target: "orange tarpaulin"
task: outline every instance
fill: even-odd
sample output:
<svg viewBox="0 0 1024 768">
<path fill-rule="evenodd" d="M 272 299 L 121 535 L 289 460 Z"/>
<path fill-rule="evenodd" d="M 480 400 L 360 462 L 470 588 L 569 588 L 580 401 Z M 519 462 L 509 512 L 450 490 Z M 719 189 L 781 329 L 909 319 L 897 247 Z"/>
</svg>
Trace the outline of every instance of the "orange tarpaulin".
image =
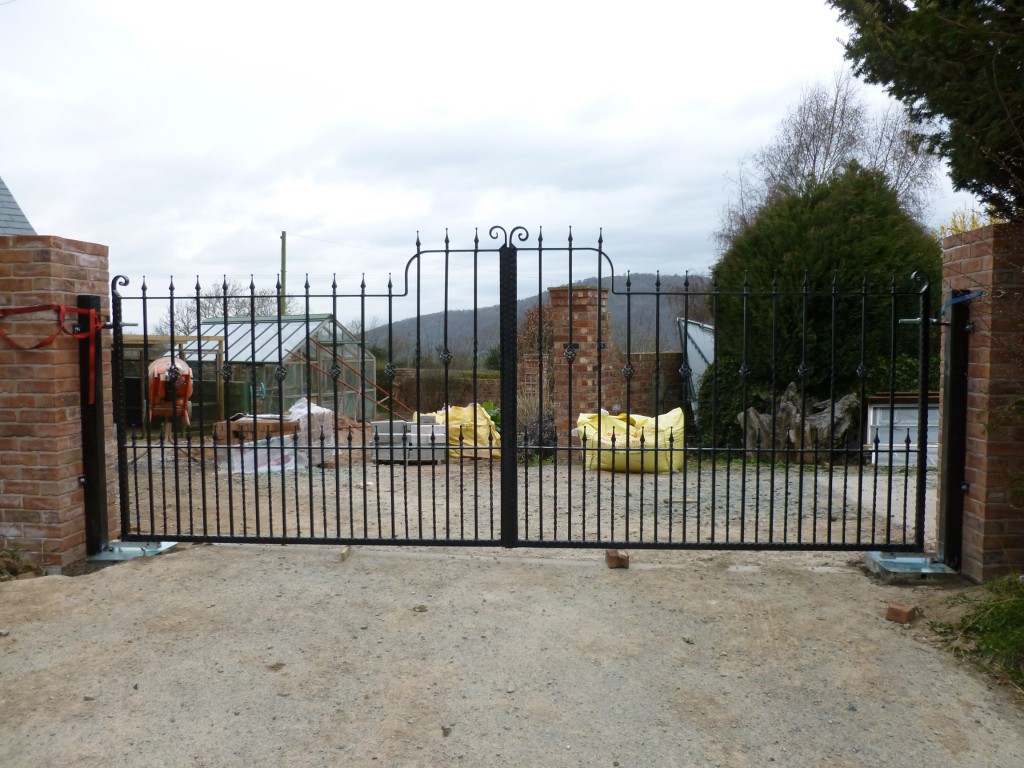
<svg viewBox="0 0 1024 768">
<path fill-rule="evenodd" d="M 188 402 L 193 390 L 192 371 L 185 361 L 177 357 L 165 356 L 152 361 L 147 370 L 147 376 L 149 391 L 149 418 L 151 422 L 155 417 L 174 418 L 182 418 L 186 425 L 190 425 Z M 169 373 L 172 366 L 178 372 L 173 385 Z"/>
</svg>

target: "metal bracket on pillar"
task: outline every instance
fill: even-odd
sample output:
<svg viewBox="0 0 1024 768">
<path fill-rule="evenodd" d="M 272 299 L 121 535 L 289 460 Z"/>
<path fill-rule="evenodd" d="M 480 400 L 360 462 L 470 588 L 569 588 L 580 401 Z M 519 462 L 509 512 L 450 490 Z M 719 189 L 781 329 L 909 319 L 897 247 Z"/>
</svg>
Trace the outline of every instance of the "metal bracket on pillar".
<svg viewBox="0 0 1024 768">
<path fill-rule="evenodd" d="M 86 554 L 91 556 L 103 551 L 109 543 L 106 472 L 107 463 L 104 418 L 102 336 L 96 332 L 93 337 L 79 339 L 79 363 L 80 373 L 82 452 L 83 474 L 80 483 L 84 488 L 84 503 L 86 542 Z M 90 310 L 98 313 L 101 307 L 99 295 L 79 295 L 76 308 L 82 309 L 81 317 L 87 317 Z M 89 327 L 88 321 L 80 321 L 79 326 Z"/>
</svg>

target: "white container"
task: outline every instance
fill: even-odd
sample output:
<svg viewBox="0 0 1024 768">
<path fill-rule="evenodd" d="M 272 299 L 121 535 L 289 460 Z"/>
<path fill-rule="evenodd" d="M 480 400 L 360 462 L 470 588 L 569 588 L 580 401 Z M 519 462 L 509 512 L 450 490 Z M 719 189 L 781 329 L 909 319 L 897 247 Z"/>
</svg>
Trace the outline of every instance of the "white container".
<svg viewBox="0 0 1024 768">
<path fill-rule="evenodd" d="M 369 446 L 374 450 L 373 458 L 376 463 L 438 463 L 446 460 L 448 447 L 446 431 L 443 425 L 431 424 L 414 424 L 397 422 L 371 422 L 374 428 Z"/>
</svg>

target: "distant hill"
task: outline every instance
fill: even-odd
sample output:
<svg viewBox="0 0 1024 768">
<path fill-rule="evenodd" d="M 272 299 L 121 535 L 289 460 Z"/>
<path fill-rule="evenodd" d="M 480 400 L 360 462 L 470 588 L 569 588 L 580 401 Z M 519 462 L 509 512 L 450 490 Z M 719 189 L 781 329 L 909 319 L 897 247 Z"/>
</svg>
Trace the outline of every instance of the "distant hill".
<svg viewBox="0 0 1024 768">
<path fill-rule="evenodd" d="M 615 277 L 614 292 L 609 292 L 607 306 L 612 322 L 612 341 L 623 351 L 626 347 L 627 325 L 625 321 L 628 302 L 632 349 L 637 352 L 654 351 L 655 313 L 655 296 L 638 294 L 654 293 L 657 276 L 649 273 L 635 273 L 630 276 L 630 297 L 626 295 L 625 278 Z M 684 302 L 683 297 L 685 277 L 677 275 L 661 275 L 659 310 L 660 318 L 660 348 L 664 351 L 680 351 L 680 340 L 675 318 L 683 315 Z M 473 346 L 473 310 L 451 310 L 447 313 L 449 350 L 456 356 L 455 367 L 470 367 L 463 360 L 471 358 Z M 438 351 L 443 348 L 445 312 L 436 312 L 419 317 L 420 338 L 426 366 L 432 365 Z M 416 331 L 416 318 L 409 318 L 393 323 L 394 362 L 398 365 L 412 365 L 414 358 Z M 499 343 L 499 306 L 494 305 L 478 309 L 476 315 L 478 352 L 481 356 Z M 386 325 L 366 330 L 366 338 L 371 345 L 382 348 L 387 346 L 388 330 Z M 689 300 L 689 315 L 692 319 L 704 321 L 708 319 L 704 297 L 694 296 Z M 517 313 L 521 324 L 527 310 L 538 303 L 537 294 L 517 301 Z M 689 276 L 689 292 L 706 291 L 707 281 L 703 277 Z M 574 282 L 578 286 L 597 286 L 597 277 L 592 277 Z M 612 278 L 602 279 L 605 288 L 611 288 Z M 544 304 L 550 303 L 546 290 L 541 298 Z"/>
</svg>

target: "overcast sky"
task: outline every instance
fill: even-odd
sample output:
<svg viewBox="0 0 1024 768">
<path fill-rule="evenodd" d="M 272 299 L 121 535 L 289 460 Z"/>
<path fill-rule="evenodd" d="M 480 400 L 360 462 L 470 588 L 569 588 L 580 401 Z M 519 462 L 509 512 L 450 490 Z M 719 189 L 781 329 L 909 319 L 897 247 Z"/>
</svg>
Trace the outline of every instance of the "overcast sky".
<svg viewBox="0 0 1024 768">
<path fill-rule="evenodd" d="M 419 233 L 425 247 L 440 247 L 447 226 L 454 246 L 469 246 L 477 226 L 486 245 L 489 226 L 543 228 L 546 243 L 562 245 L 571 225 L 577 245 L 595 245 L 599 227 L 617 271 L 705 271 L 716 257 L 712 236 L 740 159 L 765 143 L 808 83 L 830 80 L 843 63 L 840 39 L 847 35 L 823 0 L 741 0 L 719 3 L 615 2 L 321 2 L 78 0 L 0 0 L 0 172 L 38 232 L 110 245 L 111 271 L 165 285 L 169 273 L 191 288 L 196 276 L 255 275 L 270 286 L 280 266 L 280 231 L 289 231 L 289 282 L 307 271 L 315 285 L 328 286 L 334 272 L 343 291 L 365 271 L 370 289 L 383 289 L 388 269 L 401 274 Z M 953 195 L 944 177 L 929 216 L 936 225 L 971 198 Z"/>
</svg>

